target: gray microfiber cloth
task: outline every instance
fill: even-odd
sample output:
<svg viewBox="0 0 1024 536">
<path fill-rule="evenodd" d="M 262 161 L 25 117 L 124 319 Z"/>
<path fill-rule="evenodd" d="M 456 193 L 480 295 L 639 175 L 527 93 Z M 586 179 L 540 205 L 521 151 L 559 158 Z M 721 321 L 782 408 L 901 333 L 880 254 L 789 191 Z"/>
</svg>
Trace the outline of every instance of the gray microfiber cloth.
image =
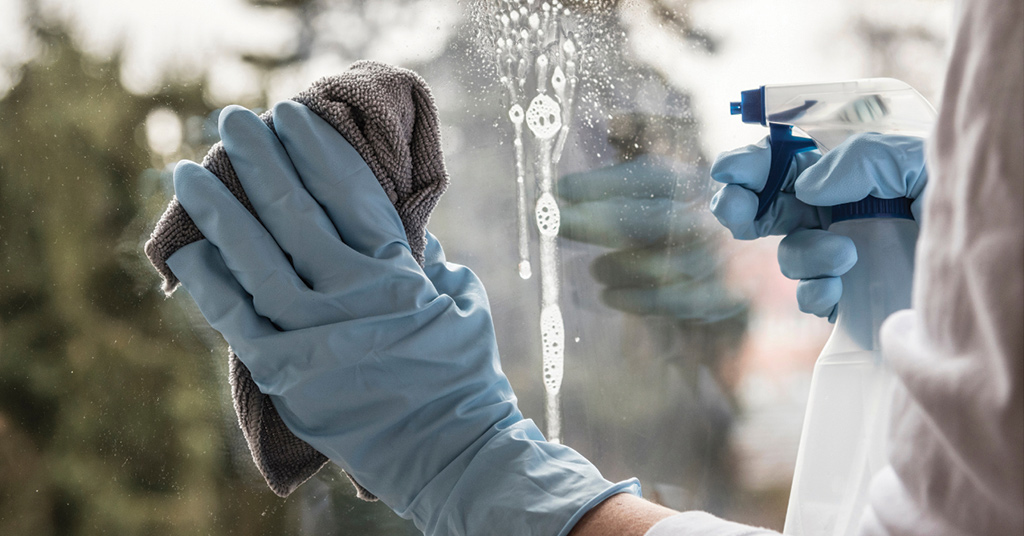
<svg viewBox="0 0 1024 536">
<path fill-rule="evenodd" d="M 330 124 L 349 141 L 370 167 L 396 208 L 404 225 L 409 244 L 416 259 L 422 266 L 426 242 L 425 229 L 429 216 L 449 182 L 441 150 L 436 107 L 426 83 L 411 71 L 372 61 L 359 61 L 341 75 L 321 79 L 293 99 L 309 108 Z M 329 459 L 293 434 L 284 424 L 270 398 L 259 391 L 248 369 L 229 348 L 229 379 L 234 405 L 240 425 L 256 465 L 271 489 L 281 497 L 287 496 L 326 464 Z M 163 278 L 163 291 L 170 296 L 180 283 L 165 262 L 179 248 L 204 237 L 175 197 L 162 216 L 145 247 L 145 253 Z M 218 177 L 249 211 L 255 213 L 241 186 L 222 143 L 218 142 L 207 153 L 201 165 Z M 359 498 L 375 500 L 374 496 L 353 480 Z M 268 111 L 259 116 L 273 129 L 272 113 Z"/>
</svg>

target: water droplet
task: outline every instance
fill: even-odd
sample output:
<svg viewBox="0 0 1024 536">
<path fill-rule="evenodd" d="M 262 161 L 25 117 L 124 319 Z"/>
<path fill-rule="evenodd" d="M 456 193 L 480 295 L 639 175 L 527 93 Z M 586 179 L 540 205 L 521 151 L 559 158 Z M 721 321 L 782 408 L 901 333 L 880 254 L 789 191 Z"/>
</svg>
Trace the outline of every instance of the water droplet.
<svg viewBox="0 0 1024 536">
<path fill-rule="evenodd" d="M 560 66 L 556 66 L 553 73 L 551 83 L 552 81 L 552 87 L 560 94 L 564 91 L 566 82 L 564 73 Z"/>
<path fill-rule="evenodd" d="M 513 124 L 517 125 L 521 125 L 524 119 L 524 113 L 522 107 L 517 103 L 512 106 L 509 111 L 509 117 Z"/>
<path fill-rule="evenodd" d="M 531 264 L 529 260 L 521 260 L 518 265 L 518 273 L 520 277 L 524 280 L 529 280 L 532 276 L 532 269 Z"/>
</svg>

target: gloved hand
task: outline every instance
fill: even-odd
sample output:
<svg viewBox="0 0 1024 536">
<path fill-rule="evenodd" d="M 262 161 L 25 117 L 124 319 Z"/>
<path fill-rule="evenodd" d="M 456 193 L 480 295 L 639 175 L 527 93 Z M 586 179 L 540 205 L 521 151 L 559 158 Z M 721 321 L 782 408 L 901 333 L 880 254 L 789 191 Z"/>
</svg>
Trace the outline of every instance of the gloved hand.
<svg viewBox="0 0 1024 536">
<path fill-rule="evenodd" d="M 916 220 L 920 222 L 920 208 L 927 177 L 923 139 L 915 137 L 866 133 L 853 136 L 825 155 L 812 151 L 797 154 L 776 200 L 759 220 L 754 219 L 758 203 L 757 194 L 764 188 L 769 170 L 771 153 L 767 137 L 757 144 L 722 153 L 711 167 L 711 178 L 726 185 L 712 198 L 711 209 L 718 220 L 730 230 L 735 238 L 747 240 L 770 235 L 786 235 L 779 245 L 778 257 L 782 273 L 792 279 L 798 279 L 797 300 L 801 311 L 835 320 L 836 306 L 842 293 L 841 277 L 856 263 L 857 255 L 852 239 L 826 231 L 831 222 L 831 206 L 860 200 L 870 195 L 881 198 L 909 197 L 915 199 L 911 207 Z"/>
<path fill-rule="evenodd" d="M 649 155 L 642 155 L 627 162 L 587 172 L 563 176 L 558 183 L 561 216 L 560 237 L 615 249 L 598 257 L 591 266 L 591 273 L 604 288 L 601 295 L 602 301 L 611 307 L 633 314 L 667 316 L 679 319 L 713 321 L 732 316 L 743 309 L 744 305 L 726 289 L 719 278 L 719 264 L 713 251 L 714 231 L 707 223 L 706 211 L 700 198 L 687 190 L 700 182 L 697 167 L 675 163 L 666 158 Z"/>
<path fill-rule="evenodd" d="M 635 482 L 610 484 L 586 459 L 566 446 L 548 443 L 532 421 L 522 418 L 511 386 L 501 370 L 487 298 L 479 280 L 469 269 L 446 262 L 440 244 L 430 236 L 423 269 L 413 259 L 399 216 L 367 165 L 339 133 L 301 104 L 286 101 L 274 107 L 276 135 L 255 115 L 240 107 L 227 107 L 220 116 L 220 132 L 230 160 L 259 218 L 255 219 L 215 176 L 193 162 L 182 162 L 173 173 L 177 197 L 206 238 L 181 248 L 167 261 L 213 327 L 225 337 L 293 432 L 326 455 L 400 515 L 413 520 L 426 534 L 487 534 L 500 527 L 503 534 L 565 534 L 586 511 L 612 493 L 639 491 Z"/>
</svg>

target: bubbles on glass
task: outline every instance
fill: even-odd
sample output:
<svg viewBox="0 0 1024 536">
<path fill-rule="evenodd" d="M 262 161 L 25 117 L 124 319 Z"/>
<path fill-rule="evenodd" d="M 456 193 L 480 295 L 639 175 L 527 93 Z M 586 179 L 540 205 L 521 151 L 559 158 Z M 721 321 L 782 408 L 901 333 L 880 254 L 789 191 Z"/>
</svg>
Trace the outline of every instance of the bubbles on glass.
<svg viewBox="0 0 1024 536">
<path fill-rule="evenodd" d="M 521 125 L 524 120 L 524 112 L 522 107 L 518 104 L 514 104 L 509 110 L 509 117 L 514 125 Z"/>
<path fill-rule="evenodd" d="M 536 222 L 541 235 L 553 237 L 557 236 L 560 225 L 560 212 L 557 204 L 553 196 L 549 192 L 544 192 L 539 199 L 535 210 Z"/>
<path fill-rule="evenodd" d="M 547 140 L 555 136 L 560 130 L 562 126 L 561 115 L 561 111 L 557 103 L 550 97 L 544 94 L 539 94 L 531 102 L 529 107 L 526 112 L 526 124 L 537 139 L 543 140 Z"/>
</svg>

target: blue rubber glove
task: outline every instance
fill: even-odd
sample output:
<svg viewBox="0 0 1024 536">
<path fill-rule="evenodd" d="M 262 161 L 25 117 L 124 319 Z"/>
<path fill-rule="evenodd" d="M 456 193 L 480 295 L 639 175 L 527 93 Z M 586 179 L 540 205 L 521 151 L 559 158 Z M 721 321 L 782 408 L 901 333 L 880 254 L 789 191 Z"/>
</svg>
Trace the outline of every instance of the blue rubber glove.
<svg viewBox="0 0 1024 536">
<path fill-rule="evenodd" d="M 167 261 L 213 327 L 225 337 L 293 432 L 343 468 L 364 487 L 427 534 L 490 534 L 499 526 L 502 534 L 566 534 L 584 513 L 614 492 L 640 492 L 635 481 L 612 485 L 586 459 L 568 447 L 546 442 L 535 424 L 521 415 L 511 386 L 501 370 L 487 297 L 480 282 L 469 269 L 446 262 L 439 243 L 430 236 L 423 269 L 411 254 L 399 216 L 367 165 L 339 133 L 301 104 L 284 101 L 273 108 L 276 136 L 257 116 L 240 107 L 227 107 L 220 116 L 220 131 L 227 153 L 260 220 L 255 219 L 215 176 L 193 162 L 182 162 L 173 173 L 177 197 L 206 238 L 182 248 Z"/>
<path fill-rule="evenodd" d="M 860 200 L 870 195 L 881 198 L 913 197 L 912 212 L 919 223 L 922 197 L 927 180 L 923 139 L 915 137 L 866 133 L 853 136 L 824 156 L 816 151 L 797 153 L 779 196 L 760 219 L 754 220 L 758 202 L 757 193 L 764 189 L 770 165 L 770 148 L 766 138 L 757 144 L 722 153 L 711 168 L 711 178 L 726 185 L 712 199 L 711 208 L 718 220 L 730 230 L 735 238 L 747 240 L 770 235 L 785 235 L 779 246 L 778 257 L 782 273 L 792 279 L 798 279 L 797 300 L 801 311 L 834 320 L 837 305 L 842 293 L 841 277 L 856 263 L 857 255 L 852 239 L 826 231 L 831 222 L 831 206 Z"/>
<path fill-rule="evenodd" d="M 715 321 L 735 315 L 746 307 L 721 283 L 719 263 L 714 253 L 714 230 L 709 225 L 703 199 L 687 190 L 701 181 L 696 166 L 682 165 L 661 157 L 642 155 L 633 160 L 588 172 L 566 175 L 558 182 L 561 216 L 560 237 L 611 248 L 611 252 L 599 256 L 591 266 L 591 274 L 604 288 L 600 297 L 606 305 L 632 314 L 666 316 L 687 320 Z"/>
</svg>

